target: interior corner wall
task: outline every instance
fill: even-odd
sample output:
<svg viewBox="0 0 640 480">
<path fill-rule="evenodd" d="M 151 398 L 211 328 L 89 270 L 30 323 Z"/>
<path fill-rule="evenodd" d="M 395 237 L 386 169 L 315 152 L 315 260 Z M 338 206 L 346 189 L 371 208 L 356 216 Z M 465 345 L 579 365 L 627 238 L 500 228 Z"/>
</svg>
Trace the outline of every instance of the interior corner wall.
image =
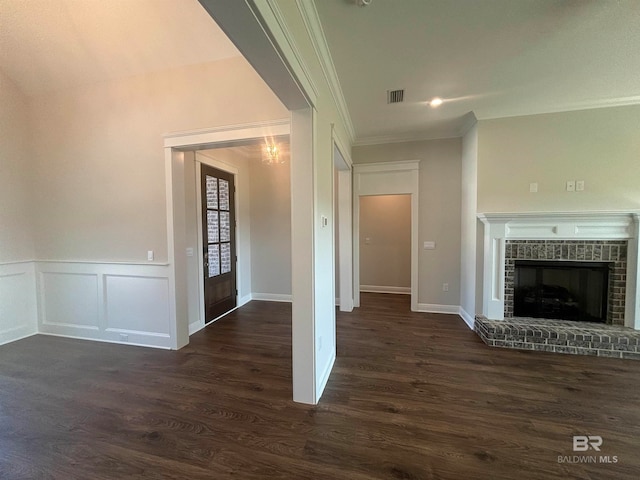
<svg viewBox="0 0 640 480">
<path fill-rule="evenodd" d="M 636 105 L 486 120 L 480 120 L 478 124 L 478 211 L 483 213 L 510 212 L 627 211 L 640 209 L 640 190 L 637 185 L 640 174 L 640 136 L 637 129 L 640 124 L 640 105 Z M 566 192 L 567 180 L 581 180 L 585 182 L 585 191 Z M 538 192 L 530 193 L 529 184 L 538 183 Z"/>
<path fill-rule="evenodd" d="M 476 312 L 476 276 L 477 228 L 477 178 L 478 144 L 477 122 L 464 136 L 462 140 L 462 166 L 461 183 L 462 187 L 461 198 L 461 260 L 460 299 L 461 313 L 468 324 L 473 324 Z"/>
<path fill-rule="evenodd" d="M 411 195 L 379 195 L 360 197 L 359 217 L 360 247 L 360 276 L 361 290 L 395 293 L 401 292 L 409 293 L 411 285 Z"/>
<path fill-rule="evenodd" d="M 29 142 L 28 100 L 10 78 L 0 71 L 0 240 L 0 345 L 36 333 L 37 321 L 33 239 L 32 226 L 32 194 L 31 181 L 32 175 Z"/>
<path fill-rule="evenodd" d="M 421 308 L 445 310 L 451 310 L 460 305 L 460 270 L 461 258 L 460 254 L 461 216 L 461 170 L 462 140 L 458 138 L 361 146 L 353 147 L 353 164 L 395 161 L 420 160 L 419 183 L 419 254 L 418 303 Z M 422 246 L 424 241 L 436 241 L 436 250 L 424 250 Z M 449 284 L 449 291 L 443 291 L 443 283 Z"/>
</svg>

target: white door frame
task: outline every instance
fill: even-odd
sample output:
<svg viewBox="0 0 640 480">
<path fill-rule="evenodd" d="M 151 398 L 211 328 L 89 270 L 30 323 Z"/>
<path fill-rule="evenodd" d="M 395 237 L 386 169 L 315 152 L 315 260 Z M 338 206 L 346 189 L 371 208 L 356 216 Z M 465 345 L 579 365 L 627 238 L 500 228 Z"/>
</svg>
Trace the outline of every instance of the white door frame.
<svg viewBox="0 0 640 480">
<path fill-rule="evenodd" d="M 337 199 L 334 193 L 334 212 L 338 211 L 338 267 L 339 289 L 338 295 L 333 296 L 339 298 L 339 311 L 351 312 L 354 307 L 353 256 L 353 222 L 352 218 L 353 210 L 352 180 L 353 172 L 353 166 L 349 151 L 334 130 L 332 136 L 334 144 L 334 167 L 338 170 L 337 177 L 337 186 L 334 181 L 333 191 L 337 193 Z M 335 155 L 336 148 L 340 156 Z"/>
<path fill-rule="evenodd" d="M 168 251 L 168 258 L 170 266 L 169 281 L 171 348 L 178 349 L 188 344 L 189 331 L 188 304 L 189 293 L 187 284 L 185 202 L 184 151 L 211 148 L 215 146 L 231 146 L 235 142 L 290 134 L 291 128 L 289 119 L 275 121 L 229 126 L 211 129 L 190 131 L 167 134 L 164 138 L 166 183 Z"/>
<path fill-rule="evenodd" d="M 354 307 L 360 307 L 360 249 L 359 245 L 360 231 L 360 196 L 407 194 L 411 194 L 411 311 L 418 311 L 418 268 L 419 252 L 418 245 L 419 169 L 420 160 L 407 161 L 360 164 L 354 165 L 354 186 L 353 241 L 354 263 L 353 271 L 354 281 Z"/>
<path fill-rule="evenodd" d="M 221 318 L 243 305 L 247 300 L 242 301 L 238 293 L 242 291 L 243 281 L 241 264 L 245 261 L 244 256 L 240 255 L 239 248 L 242 236 L 236 225 L 240 223 L 238 215 L 239 211 L 239 194 L 244 188 L 244 179 L 240 179 L 238 168 L 197 151 L 195 157 L 196 222 L 197 226 L 197 236 L 196 245 L 198 257 L 198 303 L 199 321 L 197 325 L 189 324 L 189 331 L 190 335 Z M 238 260 L 235 267 L 236 271 L 236 307 L 206 323 L 204 300 L 204 268 L 202 254 L 204 248 L 203 239 L 202 204 L 201 171 L 202 163 L 233 175 L 235 188 L 234 201 L 236 223 L 235 230 L 235 248 Z M 189 307 L 196 309 L 195 304 Z"/>
</svg>

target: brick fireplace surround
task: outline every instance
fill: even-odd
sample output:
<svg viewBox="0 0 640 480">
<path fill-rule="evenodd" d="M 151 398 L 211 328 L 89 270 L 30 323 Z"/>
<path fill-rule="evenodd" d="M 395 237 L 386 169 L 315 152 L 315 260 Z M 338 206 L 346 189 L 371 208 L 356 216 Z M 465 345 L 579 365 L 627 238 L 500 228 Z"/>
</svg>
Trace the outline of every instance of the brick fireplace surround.
<svg viewBox="0 0 640 480">
<path fill-rule="evenodd" d="M 640 321 L 638 287 L 638 213 L 598 213 L 544 214 L 492 214 L 478 215 L 484 224 L 483 314 L 476 317 L 475 330 L 482 340 L 491 346 L 543 351 L 634 359 L 640 360 Z M 613 268 L 610 276 L 607 324 L 513 317 L 514 274 L 516 260 L 535 260 L 612 262 Z"/>
</svg>

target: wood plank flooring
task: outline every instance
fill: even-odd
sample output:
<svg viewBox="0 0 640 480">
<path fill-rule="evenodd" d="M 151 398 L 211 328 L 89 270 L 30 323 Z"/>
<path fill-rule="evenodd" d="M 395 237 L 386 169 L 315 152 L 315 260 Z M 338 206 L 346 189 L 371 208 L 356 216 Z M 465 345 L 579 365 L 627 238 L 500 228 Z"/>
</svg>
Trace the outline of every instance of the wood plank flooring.
<svg viewBox="0 0 640 480">
<path fill-rule="evenodd" d="M 315 408 L 291 402 L 290 305 L 254 301 L 192 337 L 189 346 L 176 352 L 42 336 L 36 336 L 0 347 L 0 479 L 106 479 L 129 478 L 174 479 L 588 479 L 640 479 L 640 372 L 637 361 L 488 348 L 457 316 L 410 313 L 408 296 L 365 294 L 362 307 L 350 314 L 338 314 L 338 358 L 323 398 Z M 617 457 L 617 463 L 559 464 L 558 456 L 592 456 L 594 452 L 572 452 L 572 435 L 601 435 L 604 442 L 596 456 Z"/>
</svg>

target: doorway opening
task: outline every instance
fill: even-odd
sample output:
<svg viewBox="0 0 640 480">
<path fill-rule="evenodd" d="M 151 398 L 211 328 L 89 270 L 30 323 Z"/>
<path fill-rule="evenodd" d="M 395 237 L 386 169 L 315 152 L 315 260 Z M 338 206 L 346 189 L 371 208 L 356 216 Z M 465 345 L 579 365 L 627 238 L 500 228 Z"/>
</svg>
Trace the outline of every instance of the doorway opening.
<svg viewBox="0 0 640 480">
<path fill-rule="evenodd" d="M 188 310 L 190 335 L 252 300 L 291 301 L 291 209 L 289 135 L 279 135 L 263 139 L 250 139 L 230 145 L 223 143 L 185 152 L 185 175 L 187 262 L 187 276 L 189 288 L 189 301 Z M 277 146 L 278 161 L 265 153 L 266 146 Z M 225 197 L 229 188 L 229 200 Z"/>
<path fill-rule="evenodd" d="M 360 233 L 360 292 L 399 294 L 411 295 L 411 195 L 381 195 L 361 196 L 360 201 L 359 217 Z"/>
<path fill-rule="evenodd" d="M 378 196 L 401 197 L 410 203 L 410 243 L 409 256 L 411 311 L 418 311 L 418 228 L 419 184 L 419 160 L 361 164 L 354 165 L 354 189 L 353 193 L 354 211 L 354 244 L 354 266 L 353 270 L 354 278 L 354 306 L 359 308 L 361 285 L 366 285 L 361 278 L 361 262 L 362 248 L 369 247 L 366 243 L 367 235 L 361 234 L 360 213 L 362 202 L 368 202 L 367 197 Z M 377 220 L 380 225 L 385 225 L 393 220 L 388 217 L 379 217 Z M 377 262 L 384 265 L 388 265 L 388 259 L 378 255 Z M 392 293 L 407 293 L 402 291 L 396 291 Z"/>
</svg>

